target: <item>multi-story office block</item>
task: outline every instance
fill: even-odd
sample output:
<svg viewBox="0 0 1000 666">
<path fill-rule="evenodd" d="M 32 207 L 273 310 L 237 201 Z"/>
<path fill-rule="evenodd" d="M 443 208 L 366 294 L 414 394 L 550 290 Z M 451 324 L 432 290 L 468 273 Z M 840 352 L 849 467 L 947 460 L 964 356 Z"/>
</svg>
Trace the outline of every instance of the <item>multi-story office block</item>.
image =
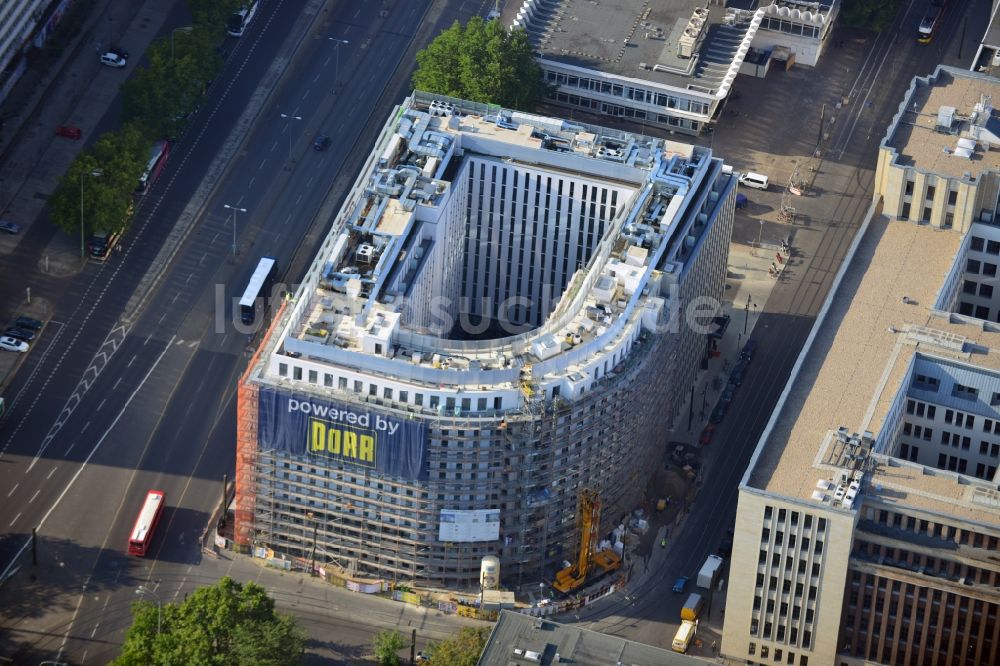
<svg viewBox="0 0 1000 666">
<path fill-rule="evenodd" d="M 1000 251 L 996 226 L 996 170 L 993 159 L 945 153 L 933 141 L 956 143 L 973 127 L 995 122 L 987 97 L 994 80 L 940 68 L 933 78 L 916 80 L 882 144 L 878 176 L 887 214 L 874 214 L 859 233 L 741 483 L 722 648 L 731 663 L 776 664 L 1000 664 L 1000 474 L 1000 325 L 994 323 L 997 306 L 989 291 Z M 977 100 L 986 122 L 971 113 L 955 120 L 950 133 L 925 130 L 918 99 L 963 109 L 961 100 Z M 904 204 L 913 210 L 911 197 L 927 202 L 929 214 L 899 215 Z M 968 147 L 973 156 L 989 150 L 981 142 Z M 956 180 L 951 174 L 956 167 L 969 172 Z M 923 86 L 941 84 L 945 90 L 924 90 Z"/>
<path fill-rule="evenodd" d="M 662 451 L 664 437 L 708 348 L 709 323 L 721 297 L 735 202 L 735 181 L 706 149 L 556 119 L 416 94 L 394 111 L 300 287 L 280 312 L 240 386 L 237 488 L 237 540 L 293 557 L 370 576 L 453 586 L 475 586 L 482 556 L 499 556 L 505 584 L 535 583 L 574 554 L 578 496 L 584 488 L 596 491 L 602 504 L 601 531 L 606 534 L 637 503 Z"/>
<path fill-rule="evenodd" d="M 534 46 L 547 83 L 552 85 L 551 102 L 595 114 L 632 119 L 685 134 L 697 134 L 715 119 L 739 74 L 764 77 L 772 61 L 783 60 L 780 65 L 816 64 L 837 15 L 837 2 L 820 3 L 790 0 L 762 3 L 754 11 L 696 0 L 620 0 L 612 3 L 559 0 L 522 0 L 511 27 L 525 29 Z"/>
</svg>

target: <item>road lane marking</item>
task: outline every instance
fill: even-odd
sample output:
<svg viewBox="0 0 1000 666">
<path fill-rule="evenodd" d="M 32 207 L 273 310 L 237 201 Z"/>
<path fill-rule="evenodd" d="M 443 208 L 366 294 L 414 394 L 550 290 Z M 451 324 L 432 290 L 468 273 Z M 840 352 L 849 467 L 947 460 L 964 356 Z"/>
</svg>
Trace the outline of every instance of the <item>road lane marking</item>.
<svg viewBox="0 0 1000 666">
<path fill-rule="evenodd" d="M 147 345 L 152 336 L 152 333 L 149 333 L 145 339 L 143 343 L 143 346 Z"/>
<path fill-rule="evenodd" d="M 8 494 L 7 497 L 11 497 L 11 496 L 15 491 L 19 485 L 19 483 L 15 483 L 15 484 L 11 489 Z"/>
<path fill-rule="evenodd" d="M 37 527 L 40 530 L 56 508 L 64 498 L 108 436 L 115 427 L 133 401 L 135 397 L 158 366 L 166 352 L 171 348 L 173 340 L 177 336 L 172 336 L 139 384 L 127 399 L 119 412 L 88 454 L 51 506 L 38 522 Z M 14 554 L 9 563 L 0 574 L 0 580 L 4 580 L 19 558 L 27 548 L 30 543 L 30 537 L 24 540 L 20 549 Z M 69 630 L 75 622 L 76 615 L 79 610 L 79 601 L 77 609 L 67 631 L 60 653 L 62 653 Z M 84 591 L 91 578 L 88 574 L 88 576 L 84 587 Z"/>
<path fill-rule="evenodd" d="M 85 425 L 81 428 L 81 434 L 88 428 L 91 422 L 89 421 L 87 421 Z"/>
<path fill-rule="evenodd" d="M 51 477 L 58 468 L 57 467 L 53 467 L 52 469 L 46 477 L 47 480 L 51 478 Z"/>
<path fill-rule="evenodd" d="M 104 405 L 105 404 L 107 399 L 105 397 L 100 403 L 96 410 L 94 411 L 100 411 L 100 410 Z"/>
<path fill-rule="evenodd" d="M 158 321 L 158 325 L 162 325 L 163 321 L 166 316 L 166 314 L 168 313 L 164 312 Z"/>
<path fill-rule="evenodd" d="M 275 141 L 270 149 L 270 152 L 273 152 L 277 146 L 277 141 Z"/>
<path fill-rule="evenodd" d="M 113 391 L 117 389 L 120 383 L 122 378 L 120 376 L 116 381 L 112 389 Z"/>
<path fill-rule="evenodd" d="M 29 504 L 33 502 L 35 498 L 36 499 L 40 492 L 39 488 L 32 496 L 29 500 Z"/>
<path fill-rule="evenodd" d="M 9 524 L 9 526 L 13 526 L 15 522 L 19 519 L 23 512 L 19 512 Z"/>
</svg>

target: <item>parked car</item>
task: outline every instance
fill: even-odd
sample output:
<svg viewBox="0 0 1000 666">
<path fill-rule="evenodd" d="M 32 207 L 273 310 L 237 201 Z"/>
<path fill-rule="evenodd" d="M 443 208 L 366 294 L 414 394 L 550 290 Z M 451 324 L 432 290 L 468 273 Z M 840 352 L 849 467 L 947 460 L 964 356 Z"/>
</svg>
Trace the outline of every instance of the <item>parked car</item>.
<svg viewBox="0 0 1000 666">
<path fill-rule="evenodd" d="M 733 530 L 729 529 L 726 536 L 723 539 L 718 548 L 717 553 L 720 557 L 727 558 L 731 556 L 733 547 Z"/>
<path fill-rule="evenodd" d="M 710 423 L 705 426 L 701 432 L 699 439 L 699 444 L 703 446 L 709 445 L 712 440 L 716 426 Z"/>
<path fill-rule="evenodd" d="M 687 576 L 681 576 L 676 579 L 671 590 L 675 593 L 682 593 L 685 589 L 688 578 Z"/>
<path fill-rule="evenodd" d="M 729 383 L 720 395 L 720 399 L 727 404 L 731 403 L 735 396 L 735 393 L 737 388 L 735 384 Z"/>
<path fill-rule="evenodd" d="M 715 424 L 720 424 L 724 419 L 728 409 L 728 405 L 724 400 L 719 400 L 717 403 L 710 416 L 710 423 Z"/>
<path fill-rule="evenodd" d="M 39 331 L 44 326 L 42 321 L 24 316 L 18 316 L 12 325 L 18 328 Z"/>
<path fill-rule="evenodd" d="M 755 351 L 757 347 L 757 343 L 753 339 L 749 339 L 745 344 L 740 354 L 740 359 L 745 361 L 749 363 L 751 361 Z"/>
<path fill-rule="evenodd" d="M 330 137 L 323 135 L 317 135 L 314 141 L 313 147 L 317 151 L 323 151 L 329 146 L 330 142 Z"/>
<path fill-rule="evenodd" d="M 14 327 L 10 327 L 3 331 L 4 336 L 12 337 L 26 342 L 30 342 L 35 338 L 35 333 L 28 329 L 23 329 Z"/>
<path fill-rule="evenodd" d="M 79 140 L 82 136 L 82 132 L 80 128 L 72 125 L 59 125 L 55 131 L 56 135 L 75 140 Z"/>
<path fill-rule="evenodd" d="M 17 224 L 8 221 L 0 220 L 0 231 L 10 234 L 18 234 L 21 230 L 21 226 Z"/>
<path fill-rule="evenodd" d="M 20 352 L 27 352 L 30 346 L 25 342 L 9 336 L 0 336 L 0 349 L 9 351 Z"/>
<path fill-rule="evenodd" d="M 730 383 L 734 384 L 737 387 L 741 386 L 744 372 L 745 372 L 747 365 L 747 360 L 742 359 L 735 364 L 730 374 Z"/>
<path fill-rule="evenodd" d="M 115 68 L 124 68 L 127 64 L 127 53 L 123 53 L 113 50 L 109 50 L 100 56 L 100 62 L 105 65 Z"/>
</svg>

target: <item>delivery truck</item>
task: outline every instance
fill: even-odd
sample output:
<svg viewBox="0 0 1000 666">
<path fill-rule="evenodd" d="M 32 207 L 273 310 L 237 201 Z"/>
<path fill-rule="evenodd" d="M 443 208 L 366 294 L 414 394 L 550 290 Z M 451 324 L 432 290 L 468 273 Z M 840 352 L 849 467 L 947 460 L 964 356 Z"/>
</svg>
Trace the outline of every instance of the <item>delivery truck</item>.
<svg viewBox="0 0 1000 666">
<path fill-rule="evenodd" d="M 681 611 L 681 619 L 687 621 L 693 622 L 698 620 L 701 612 L 704 606 L 704 600 L 700 594 L 696 593 L 691 593 L 688 597 Z"/>
<path fill-rule="evenodd" d="M 723 559 L 715 554 L 709 555 L 698 574 L 697 579 L 697 586 L 704 589 L 711 589 L 716 581 L 718 573 L 723 563 Z"/>
<path fill-rule="evenodd" d="M 695 635 L 697 627 L 697 622 L 683 620 L 672 642 L 672 650 L 681 653 L 685 653 Z"/>
</svg>

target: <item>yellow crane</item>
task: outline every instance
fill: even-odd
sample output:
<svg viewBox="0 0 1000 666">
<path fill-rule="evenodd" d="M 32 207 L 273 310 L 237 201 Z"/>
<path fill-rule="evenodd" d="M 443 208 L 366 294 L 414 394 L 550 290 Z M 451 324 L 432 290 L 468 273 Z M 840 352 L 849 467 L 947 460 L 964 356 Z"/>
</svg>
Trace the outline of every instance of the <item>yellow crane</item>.
<svg viewBox="0 0 1000 666">
<path fill-rule="evenodd" d="M 580 491 L 577 521 L 579 544 L 576 563 L 557 572 L 553 588 L 563 593 L 567 593 L 583 585 L 592 566 L 597 565 L 604 573 L 618 569 L 621 565 L 621 558 L 613 551 L 608 549 L 597 551 L 601 507 L 598 493 L 591 489 L 584 489 Z"/>
</svg>

